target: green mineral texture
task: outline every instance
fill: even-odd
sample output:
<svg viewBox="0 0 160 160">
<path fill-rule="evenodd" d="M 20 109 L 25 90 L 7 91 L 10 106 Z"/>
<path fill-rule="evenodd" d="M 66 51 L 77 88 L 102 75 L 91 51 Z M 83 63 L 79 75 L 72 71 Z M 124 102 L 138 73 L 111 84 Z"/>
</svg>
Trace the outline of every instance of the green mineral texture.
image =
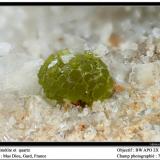
<svg viewBox="0 0 160 160">
<path fill-rule="evenodd" d="M 98 100 L 102 101 L 110 97 L 113 93 L 113 88 L 114 82 L 108 71 L 106 64 L 102 62 L 102 60 L 96 55 L 90 51 L 85 51 L 81 53 L 72 54 L 69 50 L 65 49 L 66 50 L 59 50 L 56 54 L 52 54 L 46 59 L 44 63 L 41 67 L 38 74 L 39 82 L 42 86 L 45 94 L 47 98 L 55 100 L 59 103 L 65 103 L 66 100 L 73 104 L 83 106 L 87 105 L 91 107 L 93 102 Z"/>
</svg>

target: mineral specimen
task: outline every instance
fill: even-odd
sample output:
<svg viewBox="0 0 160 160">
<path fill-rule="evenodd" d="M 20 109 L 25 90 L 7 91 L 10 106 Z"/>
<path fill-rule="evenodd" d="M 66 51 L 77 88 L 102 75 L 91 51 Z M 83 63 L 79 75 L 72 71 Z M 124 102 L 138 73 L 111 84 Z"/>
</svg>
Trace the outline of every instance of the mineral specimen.
<svg viewBox="0 0 160 160">
<path fill-rule="evenodd" d="M 101 100 L 101 101 L 111 96 L 113 92 L 113 86 L 114 82 L 110 75 L 108 70 L 106 64 L 102 62 L 102 60 L 93 53 L 89 51 L 85 51 L 82 53 L 72 54 L 68 49 L 58 51 L 57 54 L 50 55 L 41 67 L 38 74 L 39 82 L 42 86 L 44 90 L 45 95 L 50 99 L 57 100 L 58 103 L 64 103 L 66 100 L 73 104 L 83 106 L 87 105 L 92 106 L 93 101 Z"/>
</svg>

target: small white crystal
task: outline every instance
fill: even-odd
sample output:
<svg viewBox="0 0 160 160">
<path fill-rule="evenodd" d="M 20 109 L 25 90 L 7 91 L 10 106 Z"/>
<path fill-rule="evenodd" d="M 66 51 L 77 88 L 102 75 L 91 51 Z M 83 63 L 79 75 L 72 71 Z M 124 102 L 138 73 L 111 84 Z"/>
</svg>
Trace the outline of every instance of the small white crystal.
<svg viewBox="0 0 160 160">
<path fill-rule="evenodd" d="M 160 134 L 157 134 L 157 133 L 153 135 L 152 134 L 151 141 L 156 142 L 158 142 L 160 139 Z"/>
<path fill-rule="evenodd" d="M 57 60 L 55 60 L 51 62 L 48 66 L 48 68 L 50 68 L 54 66 L 56 63 L 57 65 Z"/>
<path fill-rule="evenodd" d="M 0 56 L 4 56 L 10 52 L 11 48 L 11 44 L 5 42 L 1 42 L 0 45 Z"/>
<path fill-rule="evenodd" d="M 126 82 L 128 78 L 128 74 L 130 70 L 130 66 L 128 65 L 122 64 L 124 63 L 118 62 L 118 60 L 116 59 L 112 59 L 112 61 L 108 63 L 110 63 L 110 71 L 112 75 L 113 78 L 119 83 L 124 83 Z"/>
<path fill-rule="evenodd" d="M 132 42 L 127 41 L 121 44 L 121 49 L 122 51 L 129 50 L 134 50 L 134 51 L 138 49 L 138 45 L 137 44 Z"/>
<path fill-rule="evenodd" d="M 160 28 L 154 28 L 152 31 L 154 37 L 156 38 L 160 38 Z"/>
<path fill-rule="evenodd" d="M 87 116 L 89 112 L 88 108 L 84 108 L 83 111 L 83 115 L 86 116 Z"/>
<path fill-rule="evenodd" d="M 101 57 L 105 55 L 109 52 L 107 47 L 104 45 L 101 44 L 99 45 L 98 46 L 94 51 L 97 55 Z"/>
<path fill-rule="evenodd" d="M 74 56 L 75 55 L 69 54 L 71 55 L 67 55 L 61 56 L 62 60 L 65 64 L 69 62 Z"/>
<path fill-rule="evenodd" d="M 43 63 L 42 59 L 36 59 L 38 60 L 33 60 L 25 62 L 21 61 L 24 63 L 20 65 L 14 64 L 15 62 L 8 64 L 8 69 L 7 67 L 5 68 L 4 66 L 4 71 L 8 72 L 8 74 L 4 74 L 3 77 L 0 77 L 0 81 L 2 82 L 3 86 L 0 87 L 0 91 L 1 89 L 4 93 L 7 92 L 13 92 L 15 91 L 22 95 L 33 95 L 39 93 L 40 89 L 40 85 L 38 83 L 38 78 L 37 74 L 41 64 Z M 19 63 L 20 59 L 16 61 Z M 8 70 L 11 69 L 11 71 Z"/>
<path fill-rule="evenodd" d="M 106 42 L 109 38 L 112 33 L 113 29 L 113 24 L 111 23 L 106 23 L 106 25 L 101 29 L 101 33 L 99 34 L 101 34 L 100 41 L 104 44 L 106 44 Z"/>
<path fill-rule="evenodd" d="M 91 140 L 96 136 L 97 132 L 95 128 L 94 127 L 90 127 L 88 128 L 87 128 L 86 132 L 85 130 L 84 138 L 88 140 Z"/>
<path fill-rule="evenodd" d="M 8 121 L 8 125 L 12 127 L 16 122 L 15 118 L 13 116 L 11 117 L 10 117 Z"/>
<path fill-rule="evenodd" d="M 145 64 L 137 64 L 133 66 L 130 78 L 131 78 L 130 80 L 134 82 L 138 85 L 142 87 L 146 87 L 150 86 L 154 84 L 156 79 L 159 79 L 160 75 L 159 75 L 160 73 L 158 67 L 159 69 L 159 63 L 149 63 Z"/>
<path fill-rule="evenodd" d="M 151 113 L 152 111 L 152 109 L 150 108 L 145 111 L 145 115 L 147 115 Z M 147 101 L 147 100 L 146 99 L 146 101 Z"/>
<path fill-rule="evenodd" d="M 129 19 L 126 20 L 121 23 L 122 28 L 124 31 L 129 30 L 132 28 L 131 20 Z"/>
</svg>

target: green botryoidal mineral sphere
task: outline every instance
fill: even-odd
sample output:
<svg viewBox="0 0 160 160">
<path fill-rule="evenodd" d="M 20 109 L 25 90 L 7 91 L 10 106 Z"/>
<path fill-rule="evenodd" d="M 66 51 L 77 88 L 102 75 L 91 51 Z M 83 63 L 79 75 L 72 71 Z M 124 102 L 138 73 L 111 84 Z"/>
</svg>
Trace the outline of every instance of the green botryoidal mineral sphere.
<svg viewBox="0 0 160 160">
<path fill-rule="evenodd" d="M 83 106 L 87 105 L 91 107 L 93 102 L 99 100 L 103 101 L 105 99 L 110 97 L 113 93 L 113 88 L 114 82 L 108 71 L 107 66 L 103 63 L 101 59 L 99 58 L 93 53 L 89 51 L 85 51 L 82 53 L 78 53 L 74 55 L 68 51 L 70 50 L 64 49 L 66 50 L 61 50 L 56 53 L 49 56 L 41 67 L 38 74 L 39 80 L 40 85 L 42 85 L 45 95 L 50 99 L 57 100 L 58 103 L 64 103 L 66 100 L 73 104 Z"/>
</svg>

